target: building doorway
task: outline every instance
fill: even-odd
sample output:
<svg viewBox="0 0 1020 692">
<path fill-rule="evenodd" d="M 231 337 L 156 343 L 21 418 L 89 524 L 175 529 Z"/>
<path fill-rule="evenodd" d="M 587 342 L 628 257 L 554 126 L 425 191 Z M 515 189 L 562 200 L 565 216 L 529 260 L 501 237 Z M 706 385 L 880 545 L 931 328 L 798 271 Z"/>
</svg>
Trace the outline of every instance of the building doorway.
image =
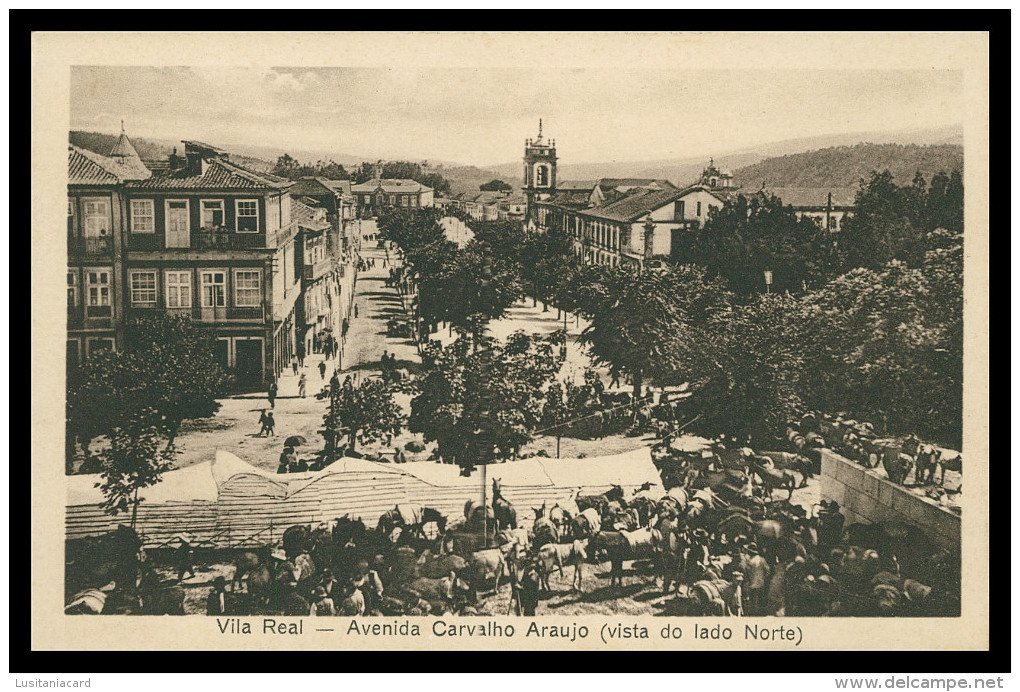
<svg viewBox="0 0 1020 692">
<path fill-rule="evenodd" d="M 238 386 L 244 388 L 253 388 L 260 387 L 263 383 L 263 367 L 264 363 L 263 352 L 263 341 L 259 339 L 236 339 L 235 344 L 235 374 Z"/>
</svg>

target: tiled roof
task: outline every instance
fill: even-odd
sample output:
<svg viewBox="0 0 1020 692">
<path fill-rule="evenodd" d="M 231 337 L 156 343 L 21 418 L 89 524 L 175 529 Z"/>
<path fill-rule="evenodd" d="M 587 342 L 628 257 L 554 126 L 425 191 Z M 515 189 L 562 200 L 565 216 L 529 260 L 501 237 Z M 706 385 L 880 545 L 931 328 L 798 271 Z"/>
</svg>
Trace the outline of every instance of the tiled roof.
<svg viewBox="0 0 1020 692">
<path fill-rule="evenodd" d="M 275 190 L 284 189 L 292 185 L 290 181 L 270 174 L 256 173 L 221 159 L 207 160 L 204 175 L 192 175 L 185 169 L 164 172 L 141 182 L 132 184 L 132 187 L 143 189 L 202 189 Z"/>
<path fill-rule="evenodd" d="M 364 193 L 369 192 L 374 192 L 381 187 L 384 192 L 391 193 L 411 193 L 431 191 L 432 189 L 413 180 L 405 179 L 373 179 L 363 183 L 350 186 L 352 191 Z"/>
<path fill-rule="evenodd" d="M 539 200 L 540 203 L 565 207 L 573 209 L 584 209 L 589 205 L 590 190 L 574 190 L 558 191 L 545 200 Z"/>
<path fill-rule="evenodd" d="M 350 196 L 351 192 L 351 183 L 347 180 L 332 180 L 319 176 L 307 176 L 298 179 L 292 189 L 292 193 L 308 194 L 318 194 L 331 193 L 342 196 Z"/>
<path fill-rule="evenodd" d="M 218 154 L 226 154 L 226 151 L 218 147 L 209 144 L 194 140 L 184 140 L 183 142 L 187 148 L 205 149 Z"/>
<path fill-rule="evenodd" d="M 676 200 L 681 194 L 677 189 L 668 189 L 664 190 L 644 190 L 638 191 L 615 202 L 585 211 L 586 215 L 618 221 L 632 222 L 641 219 L 649 213 L 666 205 Z"/>
<path fill-rule="evenodd" d="M 315 218 L 319 215 L 316 210 L 296 199 L 291 198 L 291 219 L 300 226 L 313 230 L 319 230 L 329 227 L 329 223 L 324 219 Z"/>
<path fill-rule="evenodd" d="M 352 186 L 350 180 L 333 180 L 322 178 L 317 178 L 318 181 L 325 186 L 341 194 L 341 195 L 350 196 L 352 192 Z"/>
<path fill-rule="evenodd" d="M 622 188 L 645 187 L 651 187 L 659 189 L 677 189 L 675 185 L 669 181 L 664 179 L 622 178 L 603 178 L 598 181 L 598 186 L 604 188 Z"/>
<path fill-rule="evenodd" d="M 132 163 L 123 163 L 119 160 L 103 156 L 73 145 L 69 145 L 68 154 L 68 183 L 76 185 L 110 185 L 132 180 L 139 180 L 147 177 L 152 173 L 136 158 Z"/>
<path fill-rule="evenodd" d="M 590 180 L 586 181 L 557 181 L 556 187 L 557 191 L 582 190 L 590 192 L 599 182 L 595 180 Z"/>
<path fill-rule="evenodd" d="M 776 187 L 774 188 L 766 188 L 766 192 L 773 194 L 781 199 L 784 205 L 789 205 L 795 208 L 825 208 L 828 203 L 828 194 L 832 192 L 832 203 L 834 207 L 851 207 L 855 202 L 857 190 L 853 188 L 840 188 L 836 187 L 830 188 Z"/>
</svg>

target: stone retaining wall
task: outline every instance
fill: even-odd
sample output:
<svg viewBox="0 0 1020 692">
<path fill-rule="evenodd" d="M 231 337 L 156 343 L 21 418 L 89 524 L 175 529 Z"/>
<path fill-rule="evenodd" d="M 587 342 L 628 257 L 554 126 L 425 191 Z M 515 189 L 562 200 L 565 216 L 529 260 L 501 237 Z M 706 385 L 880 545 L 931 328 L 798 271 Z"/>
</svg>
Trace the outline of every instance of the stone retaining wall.
<svg viewBox="0 0 1020 692">
<path fill-rule="evenodd" d="M 959 555 L 961 540 L 960 516 L 931 499 L 917 495 L 887 480 L 878 469 L 868 469 L 828 450 L 822 450 L 821 495 L 823 499 L 837 501 L 846 519 L 846 526 L 855 523 L 872 523 L 898 521 L 918 527 L 938 546 Z"/>
</svg>

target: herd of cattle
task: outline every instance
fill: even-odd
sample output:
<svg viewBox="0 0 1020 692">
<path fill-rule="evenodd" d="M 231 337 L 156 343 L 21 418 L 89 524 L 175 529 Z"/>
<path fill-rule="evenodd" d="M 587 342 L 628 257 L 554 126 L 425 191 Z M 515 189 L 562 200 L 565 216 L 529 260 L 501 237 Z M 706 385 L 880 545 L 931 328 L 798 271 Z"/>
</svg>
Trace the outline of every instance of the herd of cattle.
<svg viewBox="0 0 1020 692">
<path fill-rule="evenodd" d="M 933 457 L 923 444 L 873 440 L 865 426 L 808 415 L 789 430 L 790 451 L 757 451 L 716 443 L 700 453 L 676 452 L 666 439 L 653 450 L 666 494 L 653 492 L 651 483 L 629 493 L 617 485 L 601 495 L 576 494 L 570 501 L 530 508 L 530 526 L 518 521 L 518 510 L 504 496 L 496 479 L 489 504 L 467 502 L 462 516 L 449 517 L 434 508 L 400 504 L 382 515 L 374 527 L 348 515 L 320 526 L 294 525 L 285 532 L 281 547 L 235 553 L 231 588 L 224 596 L 230 614 L 304 614 L 328 587 L 336 601 L 358 595 L 358 615 L 478 614 L 482 597 L 508 587 L 519 601 L 523 574 L 537 572 L 543 590 L 562 589 L 569 574 L 572 589 L 583 590 L 584 564 L 609 565 L 606 601 L 623 595 L 624 578 L 641 580 L 638 587 L 661 586 L 666 614 L 832 616 L 950 616 L 959 614 L 959 556 L 940 551 L 916 527 L 895 523 L 846 525 L 837 505 L 825 502 L 808 509 L 790 500 L 818 469 L 811 450 L 828 445 L 868 465 L 902 469 L 904 455 L 919 475 Z M 156 579 L 137 535 L 124 527 L 102 538 L 68 542 L 68 612 L 139 613 L 184 613 L 185 593 L 181 585 Z"/>
</svg>

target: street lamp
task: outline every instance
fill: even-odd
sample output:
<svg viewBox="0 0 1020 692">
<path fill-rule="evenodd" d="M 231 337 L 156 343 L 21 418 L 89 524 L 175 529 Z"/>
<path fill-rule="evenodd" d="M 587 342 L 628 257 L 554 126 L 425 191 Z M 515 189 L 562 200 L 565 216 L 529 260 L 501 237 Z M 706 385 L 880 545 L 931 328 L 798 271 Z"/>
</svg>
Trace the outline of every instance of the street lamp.
<svg viewBox="0 0 1020 692">
<path fill-rule="evenodd" d="M 773 275 L 772 270 L 764 270 L 763 275 L 764 273 L 764 277 L 766 288 L 766 294 L 770 293 L 770 288 L 772 283 Z"/>
</svg>

